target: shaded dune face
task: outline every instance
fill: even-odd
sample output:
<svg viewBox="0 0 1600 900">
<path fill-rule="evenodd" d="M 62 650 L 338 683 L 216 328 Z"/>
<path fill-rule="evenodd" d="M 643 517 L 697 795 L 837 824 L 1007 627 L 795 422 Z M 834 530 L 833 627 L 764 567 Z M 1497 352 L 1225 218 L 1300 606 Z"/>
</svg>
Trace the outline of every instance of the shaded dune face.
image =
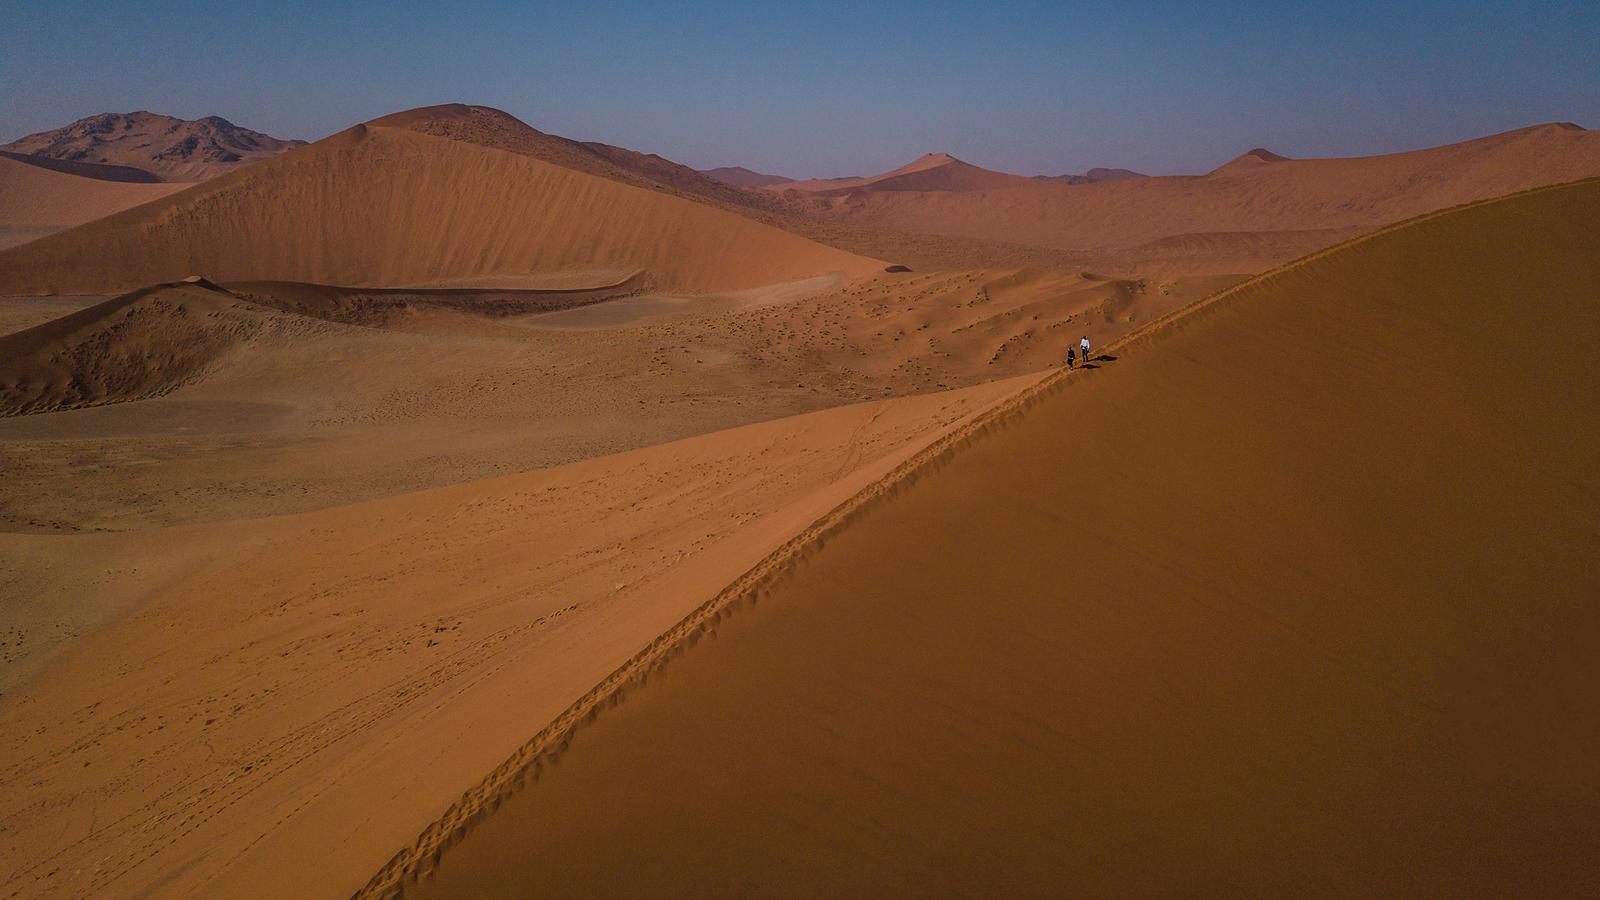
<svg viewBox="0 0 1600 900">
<path fill-rule="evenodd" d="M 1600 331 L 1600 180 L 1465 207 L 1388 230 L 1261 277 L 1127 341 L 855 517 L 756 594 L 736 601 L 701 642 L 576 732 L 570 750 L 529 770 L 530 783 L 446 852 L 433 877 L 405 887 L 422 896 L 571 895 L 805 896 L 1234 893 L 1265 895 L 1577 895 L 1600 880 L 1597 785 L 1600 561 L 1591 548 L 1600 510 L 1600 379 L 1592 356 Z"/>
<path fill-rule="evenodd" d="M 243 282 L 221 287 L 198 278 L 141 289 L 36 326 L 0 337 L 0 418 L 153 398 L 199 381 L 215 370 L 226 354 L 260 335 L 293 339 L 317 331 L 316 322 L 402 330 L 413 328 L 444 333 L 477 320 L 492 320 L 577 308 L 639 293 L 642 280 L 632 278 L 584 290 L 367 290 L 291 282 Z"/>
<path fill-rule="evenodd" d="M 401 287 L 477 277 L 518 276 L 578 269 L 644 270 L 663 288 L 736 289 L 833 273 L 856 275 L 880 270 L 882 263 L 845 253 L 721 210 L 542 162 L 537 159 L 399 128 L 359 126 L 309 147 L 276 157 L 169 198 L 0 253 L 0 291 L 22 293 L 125 290 L 200 273 L 215 281 L 274 279 L 371 287 Z"/>
<path fill-rule="evenodd" d="M 200 377 L 224 352 L 255 334 L 263 326 L 261 311 L 212 285 L 179 283 L 143 289 L 23 331 L 0 337 L 0 417 L 158 397 Z"/>
</svg>

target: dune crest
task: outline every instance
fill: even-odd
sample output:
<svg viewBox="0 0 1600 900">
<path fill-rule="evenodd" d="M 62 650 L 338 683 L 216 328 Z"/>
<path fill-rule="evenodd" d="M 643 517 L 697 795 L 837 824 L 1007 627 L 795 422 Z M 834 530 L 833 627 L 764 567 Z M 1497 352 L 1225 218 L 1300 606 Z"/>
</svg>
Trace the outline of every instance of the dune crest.
<svg viewBox="0 0 1600 900">
<path fill-rule="evenodd" d="M 740 188 L 753 188 L 768 187 L 794 181 L 786 176 L 772 175 L 754 171 L 741 166 L 733 166 L 701 170 L 701 174 Z"/>
<path fill-rule="evenodd" d="M 1186 233 L 1368 230 L 1431 211 L 1540 186 L 1600 175 L 1600 132 L 1544 124 L 1441 147 L 1370 157 L 1289 160 L 1267 151 L 1252 151 L 1204 176 L 1161 176 L 1074 185 L 1051 184 L 1030 179 L 1023 188 L 974 191 L 861 191 L 813 211 L 823 219 L 858 226 L 947 235 L 1068 250 L 1119 250 Z"/>
<path fill-rule="evenodd" d="M 397 127 L 522 154 L 574 170 L 635 186 L 723 204 L 734 208 L 765 207 L 761 194 L 746 193 L 737 187 L 660 156 L 592 141 L 580 141 L 540 131 L 510 114 L 492 107 L 456 103 L 418 108 L 384 116 L 366 123 L 378 127 Z"/>
<path fill-rule="evenodd" d="M 861 191 L 972 191 L 1029 185 L 1032 179 L 986 169 L 965 162 L 945 153 L 938 152 L 926 154 L 901 167 L 879 175 L 859 178 L 841 178 L 788 181 L 768 187 L 772 190 L 799 192 L 824 196 L 842 196 Z"/>
<path fill-rule="evenodd" d="M 661 286 L 693 290 L 745 288 L 832 273 L 859 275 L 881 270 L 882 263 L 849 254 L 703 204 L 595 177 L 526 156 L 376 123 L 356 128 L 193 188 L 178 195 L 0 253 L 0 291 L 18 293 L 119 291 L 176 279 L 200 269 L 219 282 L 270 279 L 374 287 L 399 287 L 474 277 L 521 276 L 575 269 L 644 270 Z"/>
<path fill-rule="evenodd" d="M 260 328 L 262 320 L 230 293 L 198 278 L 140 290 L 21 332 L 0 336 L 0 417 L 161 396 L 195 378 L 222 353 Z"/>
<path fill-rule="evenodd" d="M 1264 148 L 1255 148 L 1244 153 L 1214 170 L 1211 174 L 1222 173 L 1243 170 L 1249 170 L 1261 165 L 1289 161 L 1289 158 L 1273 152 Z"/>
<path fill-rule="evenodd" d="M 1598 507 L 1600 381 L 1589 357 L 1600 330 L 1600 179 L 1442 212 L 1366 237 L 1253 280 L 1109 348 L 1092 370 L 1066 374 L 974 428 L 814 543 L 692 623 L 667 678 L 612 679 L 628 696 L 594 703 L 598 718 L 570 721 L 546 754 L 523 753 L 525 791 L 456 817 L 368 885 L 423 896 L 510 896 L 532 892 L 816 895 L 1150 893 L 1172 885 L 1277 896 L 1316 885 L 1333 893 L 1578 893 L 1597 876 L 1591 837 L 1570 825 L 1591 803 L 1597 708 L 1587 701 L 1600 674 L 1586 637 L 1596 627 L 1600 564 L 1586 546 Z M 1536 362 L 1504 353 L 1531 313 L 1564 325 L 1542 337 Z M 1545 278 L 1534 296 L 1522 290 L 1528 264 Z"/>
<path fill-rule="evenodd" d="M 141 204 L 166 197 L 185 189 L 189 185 L 134 181 L 131 177 L 117 179 L 84 176 L 81 172 L 85 167 L 54 166 L 45 161 L 42 165 L 28 159 L 0 153 L 0 249 L 110 215 Z"/>
</svg>

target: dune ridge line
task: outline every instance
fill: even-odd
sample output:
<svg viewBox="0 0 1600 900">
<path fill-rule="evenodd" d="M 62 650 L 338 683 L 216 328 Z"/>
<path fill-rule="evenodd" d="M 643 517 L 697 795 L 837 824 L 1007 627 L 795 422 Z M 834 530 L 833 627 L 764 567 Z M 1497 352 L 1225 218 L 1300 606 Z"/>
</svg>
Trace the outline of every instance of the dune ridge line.
<svg viewBox="0 0 1600 900">
<path fill-rule="evenodd" d="M 989 407 L 934 441 L 880 479 L 850 497 L 775 550 L 634 655 L 554 719 L 424 829 L 413 844 L 397 853 L 352 897 L 359 898 L 395 897 L 436 867 L 443 853 L 485 816 L 567 750 L 579 729 L 622 701 L 630 689 L 645 685 L 650 675 L 709 635 L 715 637 L 716 626 L 725 616 L 759 602 L 766 590 L 783 579 L 799 563 L 813 556 L 848 525 L 948 462 L 960 449 L 1010 426 L 1051 394 L 1066 387 L 1081 370 L 1059 368 Z M 1600 178 L 1588 178 L 1562 184 L 1543 186 L 1422 214 L 1352 238 L 1251 278 L 1155 320 L 1096 351 L 1096 356 L 1147 343 L 1150 339 L 1262 283 L 1297 270 L 1337 252 L 1442 215 L 1589 182 L 1600 182 Z"/>
</svg>

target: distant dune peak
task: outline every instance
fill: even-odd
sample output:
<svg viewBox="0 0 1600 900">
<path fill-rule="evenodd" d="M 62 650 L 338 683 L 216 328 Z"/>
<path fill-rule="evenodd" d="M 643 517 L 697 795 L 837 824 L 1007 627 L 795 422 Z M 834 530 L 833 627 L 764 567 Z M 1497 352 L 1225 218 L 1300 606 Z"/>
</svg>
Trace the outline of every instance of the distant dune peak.
<svg viewBox="0 0 1600 900">
<path fill-rule="evenodd" d="M 447 108 L 410 114 L 414 127 L 384 127 L 408 117 L 384 117 L 198 187 L 0 252 L 0 283 L 6 293 L 110 292 L 179 279 L 198 271 L 220 282 L 262 279 L 389 287 L 604 270 L 644 270 L 663 289 L 734 290 L 840 273 L 848 276 L 878 271 L 885 263 L 830 247 L 683 195 L 684 190 L 662 190 L 663 179 L 682 173 L 736 195 L 741 191 L 655 157 L 541 134 L 507 115 L 472 108 L 464 120 Z M 71 177 L 13 163 L 32 179 Z"/>
<path fill-rule="evenodd" d="M 858 191 L 939 192 L 977 191 L 1034 184 L 1033 179 L 983 168 L 964 161 L 946 152 L 929 152 L 900 167 L 878 175 L 868 177 L 813 179 L 787 183 L 780 186 L 781 190 L 794 190 L 824 195 L 845 196 Z"/>
<path fill-rule="evenodd" d="M 763 173 L 740 166 L 731 166 L 700 170 L 701 174 L 733 186 L 743 188 L 768 187 L 790 183 L 793 179 L 783 176 Z"/>
<path fill-rule="evenodd" d="M 449 103 L 414 108 L 389 114 L 368 121 L 364 124 L 376 127 L 413 127 L 427 122 L 470 121 L 494 121 L 531 129 L 527 124 L 511 114 L 493 107 L 460 103 Z"/>
<path fill-rule="evenodd" d="M 1258 147 L 1247 151 L 1214 170 L 1212 174 L 1233 171 L 1247 170 L 1265 165 L 1289 161 L 1290 158 L 1276 153 L 1267 149 Z"/>
<path fill-rule="evenodd" d="M 1287 161 L 1289 158 L 1264 148 L 1253 148 L 1240 156 L 1236 161 L 1243 161 L 1252 160 L 1262 162 L 1278 162 Z"/>
<path fill-rule="evenodd" d="M 929 152 L 906 164 L 879 177 L 884 178 L 892 177 L 896 175 L 909 174 L 947 166 L 970 166 L 975 169 L 979 168 L 963 161 L 946 152 Z"/>
<path fill-rule="evenodd" d="M 402 128 L 528 156 L 570 169 L 631 185 L 738 207 L 759 206 L 759 199 L 742 188 L 660 156 L 597 142 L 576 140 L 540 131 L 506 111 L 486 106 L 452 103 L 406 110 L 368 121 L 367 125 L 379 128 Z"/>
</svg>

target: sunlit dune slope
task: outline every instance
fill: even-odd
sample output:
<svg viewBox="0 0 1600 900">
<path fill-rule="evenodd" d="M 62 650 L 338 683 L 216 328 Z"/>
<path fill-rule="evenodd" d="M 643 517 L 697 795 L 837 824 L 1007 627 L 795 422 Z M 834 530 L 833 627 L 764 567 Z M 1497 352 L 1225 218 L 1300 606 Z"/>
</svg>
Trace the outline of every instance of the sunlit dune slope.
<svg viewBox="0 0 1600 900">
<path fill-rule="evenodd" d="M 189 185 L 172 183 L 139 183 L 87 177 L 0 155 L 0 228 L 45 227 L 65 228 L 118 212 L 143 203 L 172 195 Z"/>
<path fill-rule="evenodd" d="M 1252 151 L 1204 176 L 1155 177 L 1076 185 L 1036 183 L 1016 189 L 973 191 L 874 191 L 858 193 L 815 214 L 854 224 L 1068 249 L 1125 248 L 1180 234 L 1322 230 L 1365 230 L 1451 206 L 1534 187 L 1600 175 L 1600 133 L 1564 124 L 1549 124 L 1456 144 L 1411 152 L 1359 158 L 1289 160 L 1267 151 Z"/>
<path fill-rule="evenodd" d="M 845 406 L 553 467 L 313 512 L 111 534 L 0 534 L 0 765 L 8 785 L 0 796 L 0 882 L 7 897 L 348 897 L 403 843 L 545 723 L 695 606 L 820 515 L 953 427 L 1034 380 L 1028 376 L 962 390 Z M 230 445 L 206 460 L 139 455 L 137 465 L 239 470 L 241 448 Z M 392 468 L 398 461 L 389 447 L 369 445 L 358 451 L 364 469 Z M 322 445 L 314 458 L 280 448 L 304 477 L 340 450 Z M 456 443 L 482 441 L 481 428 L 454 428 Z M 354 380 L 372 357 L 342 356 Z M 76 446 L 43 446 L 39 452 L 76 456 Z M 115 503 L 139 503 L 133 485 Z M 653 411 L 656 417 L 683 417 L 677 407 Z"/>
<path fill-rule="evenodd" d="M 570 749 L 448 851 L 421 895 L 1010 896 L 1198 894 L 1379 896 L 1581 895 L 1600 883 L 1600 786 L 1593 761 L 1600 755 L 1599 593 L 1600 451 L 1600 180 L 1497 200 L 1397 227 L 1261 278 L 1120 345 L 1095 370 L 1078 372 L 850 521 L 715 627 L 714 633 L 578 731 Z"/>
<path fill-rule="evenodd" d="M 199 272 L 214 281 L 273 279 L 361 286 L 401 286 L 583 269 L 642 270 L 662 286 L 685 289 L 741 288 L 832 273 L 861 274 L 878 270 L 882 265 L 698 203 L 600 178 L 524 156 L 398 128 L 358 126 L 330 138 L 206 183 L 180 195 L 0 253 L 0 293 L 122 291 Z"/>
</svg>

